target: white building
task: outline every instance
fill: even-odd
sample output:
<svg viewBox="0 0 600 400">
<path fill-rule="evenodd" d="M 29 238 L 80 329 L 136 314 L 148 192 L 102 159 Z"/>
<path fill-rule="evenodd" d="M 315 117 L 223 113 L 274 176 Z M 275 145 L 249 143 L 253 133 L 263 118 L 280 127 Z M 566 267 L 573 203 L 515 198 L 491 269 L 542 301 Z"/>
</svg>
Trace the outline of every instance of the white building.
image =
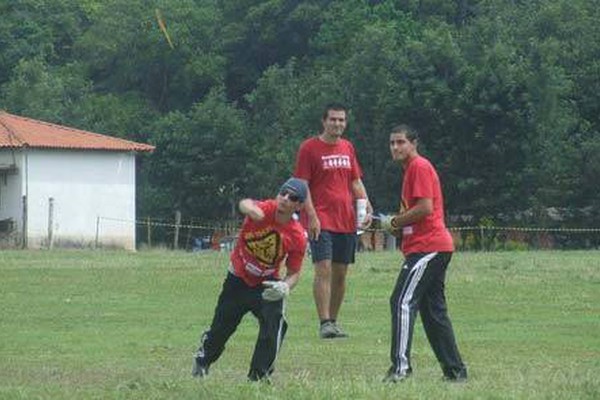
<svg viewBox="0 0 600 400">
<path fill-rule="evenodd" d="M 135 250 L 135 233 L 135 157 L 136 153 L 154 151 L 152 146 L 12 115 L 0 110 L 0 245 L 6 247 L 45 248 L 54 246 L 67 247 L 113 247 Z"/>
</svg>

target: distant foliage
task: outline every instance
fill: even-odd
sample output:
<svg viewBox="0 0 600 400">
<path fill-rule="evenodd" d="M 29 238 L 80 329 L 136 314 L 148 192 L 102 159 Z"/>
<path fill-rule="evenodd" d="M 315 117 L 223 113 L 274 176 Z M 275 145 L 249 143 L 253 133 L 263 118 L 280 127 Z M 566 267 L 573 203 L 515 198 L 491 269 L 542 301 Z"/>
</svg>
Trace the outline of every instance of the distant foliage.
<svg viewBox="0 0 600 400">
<path fill-rule="evenodd" d="M 397 209 L 400 169 L 390 162 L 387 142 L 390 126 L 402 122 L 412 124 L 422 132 L 421 151 L 435 163 L 443 181 L 448 213 L 468 216 L 476 222 L 485 216 L 552 207 L 600 210 L 596 186 L 600 179 L 600 23 L 600 10 L 593 0 L 550 0 L 501 2 L 492 0 L 430 1 L 296 0 L 270 1 L 207 0 L 109 1 L 25 0 L 0 4 L 0 108 L 13 113 L 157 145 L 155 154 L 140 159 L 139 215 L 170 219 L 177 208 L 187 217 L 211 220 L 232 217 L 239 198 L 272 196 L 279 183 L 292 172 L 297 146 L 305 138 L 318 132 L 323 104 L 333 101 L 345 103 L 351 109 L 348 136 L 355 144 L 365 173 L 364 180 L 377 211 L 391 211 Z M 158 7 L 175 48 L 170 48 L 155 19 Z M 596 211 L 579 223 L 599 227 L 600 217 Z"/>
</svg>

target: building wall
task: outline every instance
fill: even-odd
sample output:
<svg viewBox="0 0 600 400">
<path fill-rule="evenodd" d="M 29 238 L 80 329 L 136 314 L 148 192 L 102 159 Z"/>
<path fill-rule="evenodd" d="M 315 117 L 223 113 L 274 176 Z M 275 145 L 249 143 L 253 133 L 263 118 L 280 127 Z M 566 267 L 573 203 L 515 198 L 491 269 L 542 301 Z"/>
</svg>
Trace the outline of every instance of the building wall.
<svg viewBox="0 0 600 400">
<path fill-rule="evenodd" d="M 22 189 L 28 200 L 28 248 L 48 247 L 49 233 L 49 199 L 53 198 L 53 245 L 63 247 L 87 247 L 94 246 L 98 230 L 99 245 L 130 249 L 135 249 L 135 200 L 135 154 L 125 152 L 56 150 L 27 149 L 23 151 L 22 167 L 19 172 L 22 182 Z"/>
<path fill-rule="evenodd" d="M 0 150 L 0 166 L 5 167 L 12 165 L 16 165 L 16 170 L 12 171 L 0 171 L 0 221 L 12 220 L 12 231 L 0 231 L 0 247 L 15 247 L 20 245 L 22 236 L 18 233 L 22 232 L 21 228 L 22 214 L 22 181 L 19 175 L 21 168 L 22 155 L 20 150 L 10 151 L 12 150 Z M 7 224 L 3 224 L 2 228 L 8 228 Z"/>
</svg>

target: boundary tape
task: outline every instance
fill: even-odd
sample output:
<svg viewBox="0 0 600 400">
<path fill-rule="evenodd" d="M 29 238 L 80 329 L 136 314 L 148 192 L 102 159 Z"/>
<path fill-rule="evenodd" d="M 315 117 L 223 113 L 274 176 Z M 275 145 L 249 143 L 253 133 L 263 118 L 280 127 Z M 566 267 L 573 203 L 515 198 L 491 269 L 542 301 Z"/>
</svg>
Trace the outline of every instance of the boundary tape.
<svg viewBox="0 0 600 400">
<path fill-rule="evenodd" d="M 532 227 L 524 227 L 508 226 L 504 227 L 498 226 L 471 226 L 457 227 L 449 226 L 447 230 L 454 231 L 515 231 L 528 232 L 579 233 L 600 233 L 600 228 L 554 228 Z M 156 220 L 129 220 L 98 216 L 98 221 L 104 220 L 127 223 L 135 223 L 136 225 L 168 227 L 184 229 L 194 229 L 221 230 L 227 227 L 223 225 L 199 224 L 177 224 L 170 222 L 163 222 Z M 364 230 L 369 232 L 386 231 L 382 229 L 369 229 Z M 235 225 L 235 230 L 239 229 L 239 225 Z"/>
</svg>

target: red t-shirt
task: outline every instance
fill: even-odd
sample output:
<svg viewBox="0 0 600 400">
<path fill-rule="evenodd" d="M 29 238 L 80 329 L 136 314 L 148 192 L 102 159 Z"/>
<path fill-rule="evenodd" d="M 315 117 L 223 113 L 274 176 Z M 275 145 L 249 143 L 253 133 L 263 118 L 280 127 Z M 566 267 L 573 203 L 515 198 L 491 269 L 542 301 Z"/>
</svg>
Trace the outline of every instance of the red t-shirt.
<svg viewBox="0 0 600 400">
<path fill-rule="evenodd" d="M 317 137 L 313 137 L 306 140 L 301 144 L 297 156 L 294 176 L 307 181 L 310 189 L 312 201 L 321 225 L 321 229 L 341 233 L 352 233 L 356 231 L 356 222 L 354 206 L 354 197 L 352 189 L 352 182 L 361 178 L 362 172 L 352 143 L 340 137 L 335 144 L 326 143 Z"/>
<path fill-rule="evenodd" d="M 435 169 L 429 161 L 420 155 L 410 161 L 404 173 L 402 188 L 402 206 L 405 211 L 414 206 L 418 198 L 430 198 L 433 202 L 433 212 L 420 221 L 403 227 L 402 244 L 402 253 L 407 254 L 419 252 L 450 252 L 454 250 L 452 238 L 445 225 L 443 199 L 439 178 Z"/>
<path fill-rule="evenodd" d="M 297 220 L 293 218 L 285 224 L 278 223 L 275 219 L 277 207 L 277 201 L 272 199 L 257 202 L 258 207 L 262 209 L 265 215 L 263 221 L 255 222 L 250 217 L 245 218 L 239 233 L 238 239 L 230 257 L 234 275 L 242 278 L 247 285 L 254 287 L 266 280 L 280 279 L 279 272 L 281 264 L 285 258 L 288 272 L 294 273 L 300 271 L 305 253 L 307 241 L 305 230 Z"/>
</svg>

